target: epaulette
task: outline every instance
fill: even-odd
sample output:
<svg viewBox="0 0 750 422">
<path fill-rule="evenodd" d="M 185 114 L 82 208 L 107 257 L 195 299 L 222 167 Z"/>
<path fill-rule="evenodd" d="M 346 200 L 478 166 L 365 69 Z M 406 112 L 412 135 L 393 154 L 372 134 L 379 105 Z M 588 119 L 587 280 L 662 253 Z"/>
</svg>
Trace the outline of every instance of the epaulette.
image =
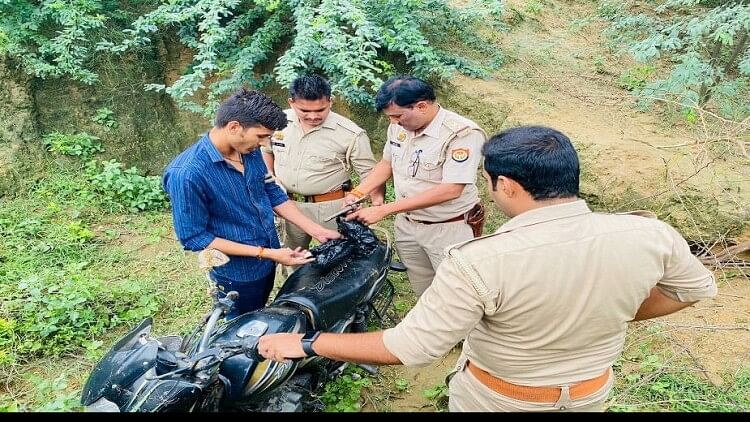
<svg viewBox="0 0 750 422">
<path fill-rule="evenodd" d="M 452 249 L 458 249 L 473 242 L 476 242 L 481 240 L 484 239 L 500 235 L 503 233 L 491 233 L 489 234 L 483 235 L 479 237 L 474 238 L 463 241 L 448 247 L 446 251 L 448 251 Z"/>
<path fill-rule="evenodd" d="M 618 215 L 634 215 L 647 218 L 654 219 L 658 219 L 657 215 L 653 212 L 648 210 L 632 210 L 634 211 L 620 212 L 615 214 Z"/>
<path fill-rule="evenodd" d="M 343 128 L 355 134 L 358 134 L 364 132 L 364 130 L 352 121 L 342 116 L 338 115 L 336 121 L 337 124 Z"/>
<path fill-rule="evenodd" d="M 452 119 L 446 119 L 442 122 L 445 126 L 459 137 L 463 137 L 469 135 L 474 128 L 467 123 Z"/>
</svg>

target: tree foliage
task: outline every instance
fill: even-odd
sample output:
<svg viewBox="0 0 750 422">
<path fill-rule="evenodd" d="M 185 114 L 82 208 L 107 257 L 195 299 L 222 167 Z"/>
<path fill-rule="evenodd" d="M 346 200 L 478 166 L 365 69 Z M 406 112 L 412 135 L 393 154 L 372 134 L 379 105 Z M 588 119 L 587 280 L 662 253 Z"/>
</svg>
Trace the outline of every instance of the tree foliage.
<svg viewBox="0 0 750 422">
<path fill-rule="evenodd" d="M 448 78 L 455 70 L 474 76 L 484 76 L 487 68 L 500 63 L 499 52 L 486 44 L 478 34 L 487 23 L 498 18 L 502 11 L 501 0 L 473 0 L 461 7 L 453 7 L 445 0 L 166 0 L 154 5 L 119 29 L 112 25 L 103 31 L 123 4 L 101 0 L 0 0 L 0 50 L 19 60 L 28 73 L 42 78 L 66 76 L 87 83 L 95 83 L 96 75 L 88 64 L 93 54 L 116 54 L 152 44 L 166 31 L 175 31 L 181 43 L 194 52 L 193 60 L 172 86 L 156 83 L 146 86 L 152 90 L 164 90 L 187 109 L 211 111 L 226 93 L 244 85 L 259 88 L 274 80 L 285 86 L 303 72 L 319 72 L 331 79 L 334 91 L 352 103 L 369 104 L 376 88 L 402 64 L 414 74 L 424 77 Z M 457 53 L 455 46 L 461 42 L 478 52 L 473 59 Z"/>
<path fill-rule="evenodd" d="M 644 63 L 664 57 L 672 62 L 670 74 L 666 77 L 647 84 L 640 92 L 643 96 L 661 98 L 672 95 L 677 96 L 686 105 L 703 105 L 715 94 L 730 92 L 747 86 L 747 79 L 750 75 L 750 1 L 695 0 L 664 0 L 654 9 L 647 11 L 640 7 L 641 13 L 631 14 L 627 7 L 616 13 L 607 13 L 612 20 L 612 25 L 606 32 L 614 40 L 627 46 L 636 59 Z"/>
<path fill-rule="evenodd" d="M 89 84 L 97 81 L 97 75 L 85 66 L 92 52 L 92 43 L 87 36 L 95 30 L 102 28 L 106 20 L 101 0 L 46 0 L 38 1 L 16 0 L 0 0 L 0 53 L 6 53 L 18 60 L 28 73 L 41 78 L 65 76 Z"/>
</svg>

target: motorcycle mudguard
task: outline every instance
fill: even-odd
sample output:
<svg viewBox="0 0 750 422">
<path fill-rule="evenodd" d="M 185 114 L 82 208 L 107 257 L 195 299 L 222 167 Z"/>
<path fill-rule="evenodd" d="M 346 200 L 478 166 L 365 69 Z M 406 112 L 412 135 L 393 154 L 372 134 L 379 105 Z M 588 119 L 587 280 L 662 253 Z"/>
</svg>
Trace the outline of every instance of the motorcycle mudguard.
<svg viewBox="0 0 750 422">
<path fill-rule="evenodd" d="M 210 347 L 215 347 L 219 344 L 241 341 L 248 347 L 254 346 L 261 335 L 276 333 L 298 333 L 303 332 L 307 329 L 305 316 L 299 310 L 286 307 L 267 307 L 250 313 L 244 314 L 230 321 L 219 330 L 210 340 Z M 273 388 L 284 382 L 297 366 L 297 362 L 286 364 L 280 364 L 266 360 L 261 362 L 246 354 L 239 354 L 228 358 L 223 361 L 219 373 L 229 382 L 227 394 L 231 400 L 239 400 L 252 394 Z"/>
<path fill-rule="evenodd" d="M 147 318 L 140 324 L 119 340 L 107 354 L 101 359 L 92 372 L 83 388 L 81 402 L 84 406 L 88 406 L 104 396 L 122 407 L 120 394 L 112 390 L 112 386 L 129 386 L 155 365 L 158 348 L 158 343 L 153 340 L 146 340 L 150 332 L 152 323 L 151 318 Z"/>
</svg>

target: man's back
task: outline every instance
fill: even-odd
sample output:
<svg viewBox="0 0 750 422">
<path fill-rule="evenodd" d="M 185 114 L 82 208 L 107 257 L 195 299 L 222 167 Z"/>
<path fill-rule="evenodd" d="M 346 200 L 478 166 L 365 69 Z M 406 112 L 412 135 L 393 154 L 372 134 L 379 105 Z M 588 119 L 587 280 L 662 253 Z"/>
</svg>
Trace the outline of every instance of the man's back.
<svg viewBox="0 0 750 422">
<path fill-rule="evenodd" d="M 495 297 L 497 308 L 491 315 L 486 315 L 468 337 L 469 359 L 496 376 L 508 381 L 525 385 L 562 383 L 593 378 L 605 371 L 621 352 L 627 322 L 633 319 L 640 305 L 656 285 L 679 296 L 684 301 L 697 300 L 716 290 L 711 274 L 692 256 L 686 243 L 671 227 L 657 220 L 636 216 L 591 213 L 583 201 L 531 210 L 510 221 L 495 235 L 467 243 L 459 248 L 466 261 L 474 267 L 487 287 Z"/>
</svg>

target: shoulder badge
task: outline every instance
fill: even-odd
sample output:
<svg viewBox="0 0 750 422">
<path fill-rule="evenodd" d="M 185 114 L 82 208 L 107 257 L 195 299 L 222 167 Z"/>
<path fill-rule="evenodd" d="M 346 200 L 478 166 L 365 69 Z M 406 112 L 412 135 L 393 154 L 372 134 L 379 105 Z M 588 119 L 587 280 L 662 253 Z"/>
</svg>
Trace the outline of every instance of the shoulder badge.
<svg viewBox="0 0 750 422">
<path fill-rule="evenodd" d="M 284 133 L 281 131 L 276 131 L 273 135 L 273 139 L 278 140 L 283 140 L 284 138 Z"/>
<path fill-rule="evenodd" d="M 400 142 L 401 142 L 405 141 L 407 137 L 406 131 L 402 130 L 398 133 L 397 138 Z"/>
<path fill-rule="evenodd" d="M 452 150 L 451 151 L 451 157 L 454 161 L 459 162 L 463 162 L 467 160 L 469 158 L 470 154 L 470 149 L 468 148 L 457 148 Z"/>
</svg>

